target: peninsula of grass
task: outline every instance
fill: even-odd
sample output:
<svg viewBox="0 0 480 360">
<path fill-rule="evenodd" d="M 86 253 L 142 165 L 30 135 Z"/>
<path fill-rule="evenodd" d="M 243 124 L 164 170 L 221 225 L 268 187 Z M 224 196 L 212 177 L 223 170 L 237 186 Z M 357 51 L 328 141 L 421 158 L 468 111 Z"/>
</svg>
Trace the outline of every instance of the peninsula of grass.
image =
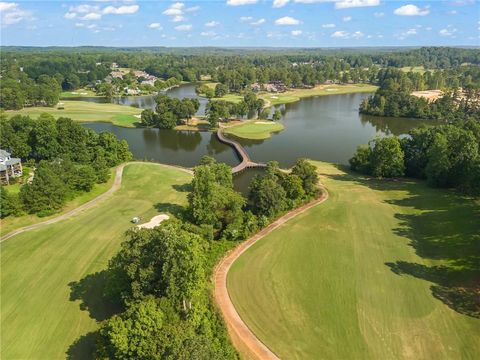
<svg viewBox="0 0 480 360">
<path fill-rule="evenodd" d="M 111 169 L 111 174 L 109 179 L 106 183 L 100 184 L 95 184 L 90 192 L 83 192 L 78 196 L 66 203 L 60 211 L 49 216 L 39 217 L 35 214 L 27 214 L 16 217 L 10 216 L 0 220 L 1 228 L 1 236 L 5 235 L 19 228 L 31 225 L 51 219 L 66 213 L 90 201 L 110 189 L 113 183 L 115 175 L 115 169 Z M 21 185 L 19 184 L 14 184 L 6 187 L 9 192 L 14 194 L 19 192 Z"/>
<path fill-rule="evenodd" d="M 236 104 L 241 102 L 244 98 L 244 95 L 240 94 L 233 93 L 229 93 L 222 97 L 218 97 L 210 99 L 213 101 L 224 101 Z"/>
<path fill-rule="evenodd" d="M 106 319 L 116 309 L 107 303 L 104 296 L 104 279 L 101 275 L 111 257 L 116 254 L 127 230 L 134 225 L 129 221 L 135 216 L 140 216 L 143 222 L 160 213 L 169 213 L 186 204 L 186 193 L 180 189 L 192 179 L 190 175 L 178 169 L 146 163 L 127 165 L 124 170 L 122 186 L 111 197 L 70 219 L 35 230 L 20 234 L 1 243 L 1 313 L 2 325 L 0 358 L 5 359 L 83 359 L 92 358 L 91 353 L 94 339 L 87 335 L 98 328 L 99 321 Z M 73 347 L 70 346 L 80 339 Z"/>
<path fill-rule="evenodd" d="M 117 126 L 128 127 L 135 127 L 135 123 L 139 122 L 142 109 L 122 105 L 106 103 L 97 103 L 82 101 L 65 100 L 60 102 L 54 107 L 29 107 L 19 110 L 5 112 L 6 116 L 11 116 L 19 114 L 23 115 L 27 115 L 35 119 L 43 113 L 47 113 L 52 115 L 56 118 L 61 117 L 67 117 L 80 122 L 110 122 Z"/>
<path fill-rule="evenodd" d="M 284 128 L 284 125 L 278 122 L 271 121 L 267 120 L 250 120 L 241 123 L 237 125 L 232 125 L 225 128 L 224 133 L 235 136 L 239 138 L 248 139 L 258 140 L 267 139 L 271 137 L 273 133 L 281 132 Z"/>
<path fill-rule="evenodd" d="M 375 92 L 378 87 L 373 85 L 365 84 L 335 84 L 331 85 L 319 85 L 313 88 L 307 89 L 295 89 L 287 91 L 283 93 L 260 93 L 258 96 L 266 101 L 266 106 L 285 104 L 298 101 L 302 98 L 309 97 L 341 94 L 358 93 L 366 93 Z"/>
<path fill-rule="evenodd" d="M 480 239 L 479 204 L 449 191 L 429 188 L 425 183 L 413 180 L 383 181 L 368 179 L 342 170 L 331 164 L 315 163 L 330 196 L 325 202 L 292 219 L 248 249 L 233 265 L 228 275 L 227 284 L 231 298 L 241 317 L 257 336 L 282 359 L 431 359 L 475 359 L 480 352 L 480 321 L 478 309 L 478 243 Z"/>
</svg>

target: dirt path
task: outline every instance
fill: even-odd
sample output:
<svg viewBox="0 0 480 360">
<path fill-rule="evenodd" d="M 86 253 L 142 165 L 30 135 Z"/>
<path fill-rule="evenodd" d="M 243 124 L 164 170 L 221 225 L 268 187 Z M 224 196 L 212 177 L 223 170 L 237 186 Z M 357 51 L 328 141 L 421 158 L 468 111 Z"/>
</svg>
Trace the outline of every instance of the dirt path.
<svg viewBox="0 0 480 360">
<path fill-rule="evenodd" d="M 227 276 L 228 272 L 235 260 L 254 244 L 259 240 L 279 227 L 289 220 L 328 199 L 328 192 L 322 187 L 322 195 L 318 198 L 302 206 L 287 213 L 247 240 L 242 243 L 226 255 L 216 267 L 213 275 L 214 285 L 214 297 L 226 323 L 229 334 L 236 349 L 245 357 L 249 359 L 279 359 L 266 345 L 259 340 L 243 321 L 234 306 L 228 293 L 227 284 Z"/>
<path fill-rule="evenodd" d="M 114 181 L 110 189 L 91 200 L 72 210 L 54 218 L 38 223 L 22 227 L 15 230 L 1 237 L 0 238 L 0 243 L 18 234 L 52 224 L 56 223 L 74 216 L 83 211 L 89 209 L 99 202 L 108 197 L 120 188 L 122 180 L 123 170 L 126 165 L 133 164 L 151 164 L 180 170 L 192 174 L 194 173 L 189 169 L 175 166 L 156 163 L 136 162 L 130 162 L 119 165 L 116 169 Z"/>
</svg>

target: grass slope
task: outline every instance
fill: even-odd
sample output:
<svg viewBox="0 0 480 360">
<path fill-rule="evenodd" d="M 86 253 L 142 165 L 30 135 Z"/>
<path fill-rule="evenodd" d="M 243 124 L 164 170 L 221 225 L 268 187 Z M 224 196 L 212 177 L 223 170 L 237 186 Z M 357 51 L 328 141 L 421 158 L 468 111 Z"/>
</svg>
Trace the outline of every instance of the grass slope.
<svg viewBox="0 0 480 360">
<path fill-rule="evenodd" d="M 296 89 L 281 93 L 262 93 L 258 96 L 267 102 L 267 105 L 276 105 L 290 103 L 298 101 L 302 98 L 316 96 L 320 96 L 342 94 L 365 92 L 374 92 L 378 87 L 366 84 L 349 84 L 345 85 L 337 84 L 332 85 L 320 85 L 310 89 Z"/>
<path fill-rule="evenodd" d="M 90 97 L 97 97 L 97 94 L 93 91 L 89 89 L 76 89 L 78 90 L 70 91 L 65 91 L 60 94 L 60 98 L 63 99 L 73 98 Z"/>
<path fill-rule="evenodd" d="M 106 268 L 108 260 L 117 252 L 126 230 L 132 227 L 131 218 L 137 215 L 146 221 L 160 212 L 176 211 L 177 207 L 186 203 L 186 194 L 177 187 L 190 181 L 190 175 L 179 170 L 151 164 L 133 164 L 127 166 L 124 171 L 122 187 L 112 197 L 74 218 L 37 230 L 21 234 L 1 244 L 1 312 L 2 326 L 0 359 L 64 359 L 71 344 L 80 337 L 97 328 L 97 322 L 110 315 L 111 308 L 100 299 L 105 284 L 99 271 Z M 75 358 L 84 358 L 90 344 L 86 337 L 69 352 Z"/>
<path fill-rule="evenodd" d="M 58 109 L 58 107 L 30 107 L 19 110 L 5 112 L 9 117 L 17 114 L 28 115 L 34 118 L 43 113 L 47 113 L 52 114 L 55 118 L 62 117 L 69 117 L 76 121 L 87 122 L 110 122 L 118 126 L 133 127 L 135 123 L 141 120 L 134 115 L 140 116 L 142 109 L 116 104 L 92 103 L 93 102 L 64 100 L 59 103 L 59 105 L 63 104 L 64 109 Z"/>
<path fill-rule="evenodd" d="M 83 193 L 66 203 L 64 207 L 58 212 L 50 216 L 40 217 L 34 214 L 27 214 L 22 216 L 16 217 L 11 216 L 0 220 L 1 228 L 1 234 L 5 235 L 18 228 L 42 222 L 61 215 L 72 210 L 77 207 L 91 200 L 105 192 L 111 187 L 115 176 L 115 169 L 111 169 L 110 179 L 106 183 L 100 184 L 94 184 L 94 186 L 90 192 Z M 12 193 L 19 193 L 20 189 L 20 184 L 8 185 L 6 189 Z M 9 188 L 14 187 L 14 190 Z"/>
<path fill-rule="evenodd" d="M 254 245 L 234 263 L 227 280 L 230 295 L 241 317 L 260 339 L 283 359 L 474 359 L 480 352 L 480 318 L 471 314 L 475 293 L 461 295 L 456 286 L 470 286 L 479 277 L 478 243 L 480 239 L 479 204 L 446 191 L 428 188 L 421 181 L 393 182 L 369 180 L 353 175 L 349 175 L 330 164 L 316 163 L 331 197 L 326 202 L 295 218 Z M 453 291 L 456 297 L 448 297 L 448 291 Z"/>
<path fill-rule="evenodd" d="M 244 122 L 239 125 L 235 125 L 225 128 L 225 133 L 233 135 L 240 138 L 249 139 L 267 139 L 271 137 L 272 133 L 279 132 L 284 129 L 284 125 L 280 123 L 271 121 L 259 120 L 254 120 L 252 121 Z"/>
</svg>

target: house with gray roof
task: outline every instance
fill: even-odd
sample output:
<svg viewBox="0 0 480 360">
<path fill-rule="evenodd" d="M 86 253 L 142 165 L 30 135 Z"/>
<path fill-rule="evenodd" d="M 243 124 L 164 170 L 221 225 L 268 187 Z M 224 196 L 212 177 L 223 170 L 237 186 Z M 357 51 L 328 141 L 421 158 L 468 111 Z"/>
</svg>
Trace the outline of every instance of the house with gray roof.
<svg viewBox="0 0 480 360">
<path fill-rule="evenodd" d="M 22 176 L 23 172 L 22 166 L 20 158 L 12 158 L 10 153 L 5 150 L 0 149 L 0 182 L 3 184 L 9 184 L 11 178 L 19 177 Z"/>
</svg>

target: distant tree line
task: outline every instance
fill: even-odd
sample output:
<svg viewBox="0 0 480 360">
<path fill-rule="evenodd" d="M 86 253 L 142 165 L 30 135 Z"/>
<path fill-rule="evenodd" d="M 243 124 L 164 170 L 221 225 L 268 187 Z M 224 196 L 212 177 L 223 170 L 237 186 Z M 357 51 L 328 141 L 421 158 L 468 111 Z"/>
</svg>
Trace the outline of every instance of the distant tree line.
<svg viewBox="0 0 480 360">
<path fill-rule="evenodd" d="M 390 67 L 423 66 L 427 69 L 442 69 L 437 71 L 427 71 L 423 76 L 424 85 L 418 84 L 417 89 L 467 86 L 470 82 L 479 85 L 480 74 L 478 49 L 469 49 L 429 47 L 418 49 L 397 51 L 392 49 L 342 50 L 329 51 L 318 49 L 278 50 L 258 50 L 254 51 L 207 49 L 194 50 L 182 49 L 160 49 L 148 51 L 133 51 L 118 49 L 71 49 L 41 49 L 3 48 L 0 69 L 2 76 L 2 88 L 0 94 L 0 107 L 7 109 L 17 109 L 27 106 L 56 104 L 61 90 L 67 91 L 86 86 L 95 86 L 99 94 L 109 96 L 136 80 L 128 73 L 124 79 L 113 79 L 111 84 L 102 83 L 111 70 L 111 64 L 115 62 L 122 67 L 143 70 L 160 78 L 151 90 L 160 90 L 170 86 L 166 83 L 186 81 L 192 82 L 208 79 L 222 84 L 215 92 L 229 91 L 238 92 L 257 82 L 263 83 L 279 81 L 290 87 L 313 86 L 327 81 L 377 84 L 381 79 L 381 70 Z M 206 96 L 212 96 L 212 89 L 203 89 Z M 41 91 L 32 90 L 42 86 Z"/>
<path fill-rule="evenodd" d="M 430 185 L 436 187 L 455 188 L 467 194 L 480 195 L 480 122 L 470 119 L 452 124 L 430 127 L 422 127 L 413 129 L 408 136 L 401 139 L 397 137 L 386 137 L 373 139 L 368 145 L 360 145 L 355 154 L 350 160 L 351 168 L 356 171 L 377 177 L 397 177 L 408 176 L 427 180 Z"/>
<path fill-rule="evenodd" d="M 2 186 L 2 217 L 10 215 L 20 215 L 24 212 L 47 215 L 62 208 L 65 202 L 80 193 L 90 191 L 95 183 L 105 183 L 110 177 L 110 168 L 131 159 L 131 154 L 125 141 L 120 141 L 112 134 L 108 132 L 96 133 L 92 130 L 84 127 L 68 118 L 59 118 L 55 120 L 51 115 L 43 114 L 38 119 L 34 120 L 27 116 L 18 115 L 8 118 L 2 114 L 0 118 L 0 148 L 10 151 L 13 156 L 19 157 L 27 164 L 35 168 L 32 182 L 21 186 L 19 195 L 9 194 L 6 188 Z"/>
<path fill-rule="evenodd" d="M 434 101 L 428 101 L 427 99 L 411 95 L 412 91 L 425 89 L 425 83 L 429 81 L 430 75 L 428 76 L 416 73 L 405 73 L 402 71 L 390 68 L 379 72 L 379 83 L 380 87 L 373 96 L 365 99 L 360 106 L 360 112 L 366 114 L 380 116 L 405 117 L 432 119 L 441 119 L 447 121 L 463 118 L 469 116 L 480 118 L 480 82 L 474 83 L 471 77 L 465 79 L 466 83 L 461 84 L 463 87 L 463 92 L 459 92 L 458 85 L 449 90 L 442 87 L 435 87 L 444 90 L 442 95 Z M 435 82 L 439 81 L 443 83 L 443 76 L 440 80 L 436 78 Z"/>
</svg>

